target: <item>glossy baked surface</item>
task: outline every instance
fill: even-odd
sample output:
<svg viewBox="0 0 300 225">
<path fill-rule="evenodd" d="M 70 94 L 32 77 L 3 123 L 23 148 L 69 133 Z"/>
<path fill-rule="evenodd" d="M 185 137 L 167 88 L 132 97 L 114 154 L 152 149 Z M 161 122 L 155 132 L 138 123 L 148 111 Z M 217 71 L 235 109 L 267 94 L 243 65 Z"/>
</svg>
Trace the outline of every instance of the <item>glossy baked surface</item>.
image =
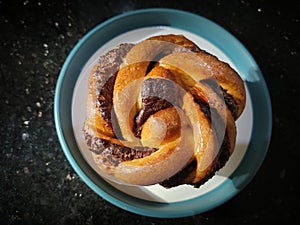
<svg viewBox="0 0 300 225">
<path fill-rule="evenodd" d="M 296 98 L 299 94 L 298 82 L 299 66 L 299 5 L 285 1 L 268 2 L 258 1 L 234 1 L 228 4 L 224 1 L 199 1 L 198 5 L 190 1 L 113 1 L 88 1 L 48 1 L 22 1 L 0 1 L 0 25 L 1 29 L 0 42 L 0 83 L 1 133 L 0 212 L 3 224 L 105 224 L 205 224 L 294 224 L 299 220 L 296 207 L 298 190 L 296 185 L 298 173 L 297 166 L 300 155 L 297 147 L 298 107 Z M 196 216 L 175 219 L 155 219 L 134 214 L 118 208 L 101 198 L 82 181 L 67 161 L 59 142 L 54 124 L 53 109 L 54 96 L 58 75 L 67 56 L 79 40 L 90 30 L 107 19 L 124 12 L 145 7 L 170 7 L 189 11 L 214 21 L 230 32 L 242 42 L 254 57 L 262 72 L 270 92 L 273 114 L 273 126 L 272 137 L 268 153 L 259 171 L 245 189 L 229 201 L 216 208 Z"/>
</svg>

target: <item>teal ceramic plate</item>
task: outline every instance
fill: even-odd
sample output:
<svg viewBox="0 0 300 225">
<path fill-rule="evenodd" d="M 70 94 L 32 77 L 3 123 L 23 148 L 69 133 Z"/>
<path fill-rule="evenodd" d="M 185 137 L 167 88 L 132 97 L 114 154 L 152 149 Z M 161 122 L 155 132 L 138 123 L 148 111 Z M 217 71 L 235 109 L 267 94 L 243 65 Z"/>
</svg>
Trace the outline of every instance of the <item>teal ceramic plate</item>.
<svg viewBox="0 0 300 225">
<path fill-rule="evenodd" d="M 81 39 L 68 56 L 63 66 L 57 82 L 55 97 L 54 113 L 57 132 L 61 146 L 69 162 L 77 173 L 88 186 L 100 196 L 115 205 L 128 211 L 147 216 L 169 218 L 189 216 L 204 212 L 220 205 L 230 199 L 242 190 L 251 180 L 261 165 L 266 154 L 271 136 L 272 115 L 271 106 L 268 90 L 260 70 L 254 59 L 243 45 L 233 36 L 217 24 L 200 16 L 186 12 L 170 9 L 159 9 L 154 8 L 134 11 L 114 17 L 95 27 Z M 165 189 L 158 185 L 144 187 L 138 186 L 130 186 L 113 183 L 102 178 L 98 169 L 94 163 L 83 139 L 82 128 L 85 117 L 85 100 L 87 92 L 88 74 L 99 56 L 118 44 L 126 42 L 138 42 L 150 36 L 169 33 L 182 34 L 193 41 L 202 48 L 228 63 L 239 72 L 245 83 L 247 92 L 247 100 L 245 110 L 237 122 L 237 136 L 236 149 L 224 168 L 217 172 L 215 176 L 198 189 L 185 185 L 170 189 Z"/>
</svg>

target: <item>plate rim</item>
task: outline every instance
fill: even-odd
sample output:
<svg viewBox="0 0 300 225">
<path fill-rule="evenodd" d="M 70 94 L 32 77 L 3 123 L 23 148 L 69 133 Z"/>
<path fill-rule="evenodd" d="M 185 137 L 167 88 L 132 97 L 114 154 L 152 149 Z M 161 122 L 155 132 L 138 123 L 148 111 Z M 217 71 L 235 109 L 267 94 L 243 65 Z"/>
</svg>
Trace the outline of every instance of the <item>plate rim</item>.
<svg viewBox="0 0 300 225">
<path fill-rule="evenodd" d="M 58 78 L 55 91 L 54 104 L 54 117 L 57 133 L 63 152 L 74 170 L 89 187 L 102 198 L 115 205 L 121 208 L 134 213 L 146 216 L 168 218 L 191 216 L 200 213 L 207 211 L 222 204 L 230 199 L 238 193 L 250 182 L 261 166 L 267 152 L 271 138 L 272 126 L 272 116 L 271 103 L 268 89 L 262 74 L 257 64 L 249 52 L 238 39 L 237 39 L 226 30 L 214 22 L 194 13 L 176 9 L 158 8 L 148 8 L 127 12 L 113 17 L 101 23 L 92 29 L 79 40 L 67 57 L 63 65 Z M 85 174 L 83 166 L 79 166 L 80 156 L 70 149 L 76 148 L 76 145 L 68 140 L 68 136 L 72 135 L 72 131 L 68 129 L 72 124 L 66 120 L 66 124 L 62 125 L 62 116 L 61 111 L 66 112 L 70 111 L 65 105 L 63 107 L 61 95 L 66 94 L 66 90 L 62 89 L 63 85 L 68 85 L 68 81 L 74 83 L 75 78 L 64 77 L 71 70 L 70 65 L 76 60 L 80 60 L 75 57 L 80 51 L 91 56 L 92 49 L 86 43 L 94 38 L 96 33 L 111 26 L 118 26 L 118 23 L 122 22 L 126 24 L 126 20 L 132 20 L 137 17 L 143 18 L 153 15 L 153 13 L 159 13 L 166 22 L 158 24 L 155 20 L 143 25 L 138 23 L 131 25 L 136 28 L 129 29 L 125 26 L 117 32 L 110 31 L 116 36 L 123 32 L 138 28 L 144 27 L 149 25 L 156 26 L 160 25 L 173 27 L 189 31 L 198 35 L 191 27 L 185 29 L 179 26 L 184 25 L 179 19 L 169 19 L 175 16 L 185 18 L 185 21 L 192 19 L 200 23 L 205 24 L 216 30 L 215 32 L 222 33 L 224 38 L 230 46 L 223 47 L 217 45 L 219 41 L 208 39 L 210 37 L 201 36 L 215 45 L 225 54 L 230 58 L 236 66 L 236 62 L 227 54 L 230 47 L 230 55 L 235 54 L 241 54 L 248 59 L 246 65 L 250 64 L 254 69 L 253 73 L 254 79 L 251 77 L 243 77 L 250 90 L 253 109 L 253 127 L 249 145 L 243 158 L 240 164 L 230 177 L 221 185 L 206 195 L 206 200 L 210 202 L 204 206 L 198 203 L 203 199 L 203 195 L 196 198 L 174 203 L 157 203 L 132 197 L 118 190 L 103 180 L 100 182 L 96 174 Z M 264 107 L 264 115 L 254 110 L 257 104 Z M 251 154 L 249 149 L 253 149 L 259 146 L 260 154 Z M 264 138 L 259 137 L 257 130 L 265 130 Z M 255 168 L 248 163 L 255 159 Z M 107 40 L 101 40 L 104 44 L 111 37 L 107 37 Z M 253 169 L 250 171 L 245 171 L 245 167 Z M 73 99 L 71 95 L 67 100 Z M 100 46 L 92 48 L 98 49 L 101 45 Z M 102 186 L 99 188 L 99 181 Z M 266 98 L 261 98 L 262 94 Z M 64 113 L 70 116 L 72 114 Z"/>
</svg>

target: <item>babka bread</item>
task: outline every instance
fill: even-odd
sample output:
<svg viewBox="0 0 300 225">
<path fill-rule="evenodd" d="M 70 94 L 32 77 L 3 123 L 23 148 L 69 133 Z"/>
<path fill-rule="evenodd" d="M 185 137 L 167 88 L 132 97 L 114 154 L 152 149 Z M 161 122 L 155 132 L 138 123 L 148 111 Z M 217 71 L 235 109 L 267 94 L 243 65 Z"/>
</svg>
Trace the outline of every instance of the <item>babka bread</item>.
<svg viewBox="0 0 300 225">
<path fill-rule="evenodd" d="M 88 90 L 86 109 L 87 114 L 83 129 L 83 132 L 88 148 L 92 153 L 96 164 L 106 177 L 122 183 L 136 185 L 150 185 L 158 183 L 167 188 L 185 184 L 189 184 L 198 187 L 212 177 L 227 162 L 235 147 L 236 137 L 236 129 L 235 122 L 243 112 L 245 106 L 246 96 L 244 84 L 239 74 L 226 63 L 209 53 L 201 49 L 194 43 L 182 35 L 167 34 L 151 37 L 138 43 L 127 43 L 121 44 L 101 56 L 89 75 Z"/>
</svg>

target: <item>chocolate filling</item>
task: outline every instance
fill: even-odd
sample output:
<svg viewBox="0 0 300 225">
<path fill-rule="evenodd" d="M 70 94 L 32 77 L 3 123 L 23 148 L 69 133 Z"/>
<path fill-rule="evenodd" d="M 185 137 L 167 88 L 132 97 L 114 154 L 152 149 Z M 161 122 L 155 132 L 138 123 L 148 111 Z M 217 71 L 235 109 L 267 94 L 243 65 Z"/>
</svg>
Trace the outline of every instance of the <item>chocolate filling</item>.
<svg viewBox="0 0 300 225">
<path fill-rule="evenodd" d="M 94 74 L 97 81 L 97 90 L 96 88 L 97 102 L 99 107 L 99 111 L 104 120 L 108 122 L 110 126 L 113 126 L 115 133 L 118 128 L 115 124 L 116 119 L 114 118 L 113 105 L 113 90 L 118 70 L 123 62 L 125 56 L 130 49 L 135 45 L 126 43 L 125 44 L 121 44 L 100 57 L 98 61 L 99 65 Z M 113 166 L 117 166 L 120 162 L 127 161 L 147 156 L 156 151 L 157 149 L 146 147 L 139 147 L 139 146 L 131 148 L 109 142 L 108 140 L 103 139 L 90 135 L 85 129 L 85 139 L 88 146 L 89 150 L 97 154 L 101 154 L 103 161 L 108 165 Z"/>
<path fill-rule="evenodd" d="M 137 115 L 135 119 L 135 133 L 137 137 L 140 137 L 142 126 L 149 117 L 153 114 L 159 111 L 167 108 L 173 106 L 180 106 L 182 103 L 179 92 L 178 86 L 172 81 L 167 79 L 159 78 L 150 78 L 145 80 L 142 84 L 141 91 L 142 104 L 142 108 Z"/>
<path fill-rule="evenodd" d="M 160 183 L 160 185 L 164 186 L 166 188 L 171 188 L 179 185 L 184 183 L 184 180 L 195 170 L 197 166 L 197 162 L 195 158 L 192 162 L 191 162 L 184 168 L 179 172 L 168 179 Z"/>
<path fill-rule="evenodd" d="M 208 86 L 213 90 L 222 98 L 224 98 L 224 100 L 227 106 L 231 112 L 235 120 L 236 119 L 237 119 L 238 108 L 238 104 L 237 103 L 233 97 L 233 96 L 228 93 L 227 90 L 223 89 L 215 80 L 211 79 L 209 79 L 200 81 L 202 83 Z"/>
<path fill-rule="evenodd" d="M 97 89 L 96 91 L 99 108 L 99 111 L 103 119 L 111 125 L 113 120 L 112 116 L 113 102 L 112 97 L 113 99 L 113 90 L 116 77 L 119 68 L 123 61 L 126 54 L 134 45 L 129 43 L 124 43 L 126 44 L 121 44 L 100 57 L 98 61 L 99 65 L 94 75 L 97 80 Z"/>
<path fill-rule="evenodd" d="M 209 104 L 203 100 L 200 99 L 194 96 L 194 101 L 199 105 L 201 110 L 209 121 L 216 136 L 218 143 L 222 143 L 225 134 L 224 131 L 226 128 L 226 123 L 222 118 L 219 113 L 215 108 L 209 106 Z"/>
<path fill-rule="evenodd" d="M 221 89 L 223 92 L 224 99 L 227 106 L 231 112 L 234 119 L 236 120 L 238 118 L 237 114 L 238 116 L 238 105 L 235 100 L 227 91 L 228 90 L 226 90 L 221 87 Z"/>
<path fill-rule="evenodd" d="M 131 148 L 113 143 L 107 140 L 96 137 L 91 135 L 86 131 L 85 132 L 85 139 L 88 146 L 89 150 L 95 153 L 96 154 L 100 154 L 103 158 L 103 162 L 110 166 L 117 166 L 120 162 L 141 158 L 148 156 L 154 152 L 158 150 L 154 148 L 144 147 L 138 146 Z"/>
<path fill-rule="evenodd" d="M 222 168 L 228 160 L 230 156 L 230 148 L 229 139 L 226 131 L 224 136 L 224 133 L 219 131 L 218 123 L 224 123 L 221 119 L 216 110 L 212 108 L 204 101 L 194 96 L 194 100 L 200 107 L 201 111 L 203 111 L 208 120 L 212 121 L 212 117 L 215 121 L 212 125 L 215 131 L 217 138 L 222 144 L 218 153 L 216 157 L 212 163 L 214 167 L 210 169 L 205 176 L 200 182 L 194 183 L 189 183 L 196 188 L 200 187 L 203 184 L 213 176 L 215 172 Z M 184 168 L 179 172 L 173 176 L 166 180 L 160 183 L 163 187 L 169 188 L 177 186 L 183 183 L 186 183 L 185 180 L 188 176 L 192 175 L 191 173 L 195 172 L 197 165 L 196 159 L 194 159 Z"/>
<path fill-rule="evenodd" d="M 170 188 L 175 187 L 184 183 L 192 185 L 196 188 L 200 187 L 203 184 L 208 180 L 219 170 L 223 167 L 224 167 L 230 156 L 229 150 L 230 146 L 229 147 L 228 137 L 225 136 L 225 137 L 219 152 L 214 161 L 213 163 L 212 161 L 213 167 L 207 173 L 204 178 L 200 181 L 196 183 L 189 183 L 185 182 L 185 180 L 191 173 L 195 172 L 197 166 L 197 162 L 196 159 L 189 163 L 186 167 L 176 174 L 168 179 L 160 183 L 163 187 Z"/>
</svg>

